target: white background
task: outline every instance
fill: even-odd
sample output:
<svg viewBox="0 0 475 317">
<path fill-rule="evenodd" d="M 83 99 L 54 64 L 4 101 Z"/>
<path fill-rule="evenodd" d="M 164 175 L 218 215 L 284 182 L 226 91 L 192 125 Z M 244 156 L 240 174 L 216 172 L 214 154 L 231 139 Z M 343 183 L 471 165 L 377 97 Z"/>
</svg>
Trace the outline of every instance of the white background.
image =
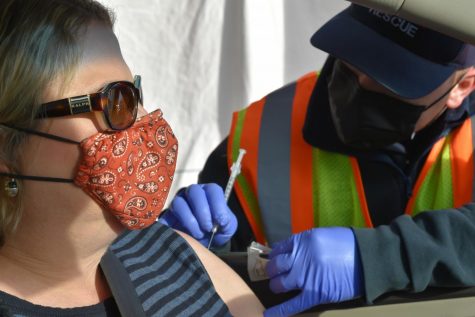
<svg viewBox="0 0 475 317">
<path fill-rule="evenodd" d="M 117 18 L 115 28 L 125 59 L 134 74 L 141 74 L 146 110 L 162 109 L 165 117 L 172 127 L 179 141 L 177 172 L 170 197 L 178 188 L 197 182 L 197 176 L 210 152 L 217 146 L 228 133 L 232 112 L 242 108 L 277 88 L 308 72 L 320 69 L 326 57 L 324 53 L 311 46 L 309 38 L 325 22 L 348 5 L 348 1 L 338 0 L 114 0 L 98 0 L 114 11 Z"/>
</svg>

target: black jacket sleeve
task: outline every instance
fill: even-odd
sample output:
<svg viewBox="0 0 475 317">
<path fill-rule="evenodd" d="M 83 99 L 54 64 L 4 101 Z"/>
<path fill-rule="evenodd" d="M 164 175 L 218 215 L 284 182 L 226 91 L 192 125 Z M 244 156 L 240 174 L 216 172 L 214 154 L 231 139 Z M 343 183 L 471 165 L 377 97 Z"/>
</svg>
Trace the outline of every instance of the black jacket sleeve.
<svg viewBox="0 0 475 317">
<path fill-rule="evenodd" d="M 198 180 L 199 183 L 216 183 L 225 189 L 230 174 L 227 162 L 227 137 L 218 146 L 209 156 L 202 171 L 200 172 Z M 231 241 L 231 251 L 245 251 L 252 241 L 256 241 L 248 221 L 233 189 L 229 199 L 228 204 L 230 208 L 236 216 L 238 221 L 238 229 Z"/>
<path fill-rule="evenodd" d="M 353 229 L 361 256 L 365 285 L 366 298 L 369 303 L 384 293 L 396 290 L 407 290 L 415 292 L 424 291 L 428 286 L 439 287 L 462 287 L 475 285 L 475 249 L 472 244 L 475 239 L 475 203 L 470 203 L 458 209 L 450 209 L 425 212 L 413 218 L 406 216 L 401 216 L 395 219 L 390 225 L 380 226 L 373 229 Z"/>
</svg>

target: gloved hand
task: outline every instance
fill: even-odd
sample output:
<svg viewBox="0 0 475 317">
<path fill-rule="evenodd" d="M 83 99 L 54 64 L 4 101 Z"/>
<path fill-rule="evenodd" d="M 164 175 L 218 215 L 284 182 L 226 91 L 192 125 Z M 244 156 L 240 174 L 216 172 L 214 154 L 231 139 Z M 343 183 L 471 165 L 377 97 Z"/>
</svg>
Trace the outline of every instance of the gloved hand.
<svg viewBox="0 0 475 317">
<path fill-rule="evenodd" d="M 270 287 L 273 292 L 279 293 L 297 289 L 301 290 L 300 294 L 284 303 L 271 307 L 264 312 L 264 317 L 279 316 L 287 316 L 296 314 L 319 304 L 345 301 L 362 295 L 363 289 L 361 266 L 358 251 L 355 244 L 355 238 L 351 229 L 339 227 L 331 228 L 316 228 L 292 236 L 286 240 L 276 243 L 269 255 L 270 260 L 267 264 L 266 270 L 270 278 Z"/>
<path fill-rule="evenodd" d="M 211 183 L 209 184 L 194 184 L 181 191 L 174 197 L 168 210 L 159 218 L 159 222 L 168 226 L 186 233 L 193 237 L 206 247 L 208 246 L 212 228 L 214 224 L 219 224 L 218 230 L 215 235 L 212 242 L 212 246 L 221 246 L 228 242 L 236 231 L 237 227 L 237 219 L 227 205 L 222 188 L 216 184 Z"/>
</svg>

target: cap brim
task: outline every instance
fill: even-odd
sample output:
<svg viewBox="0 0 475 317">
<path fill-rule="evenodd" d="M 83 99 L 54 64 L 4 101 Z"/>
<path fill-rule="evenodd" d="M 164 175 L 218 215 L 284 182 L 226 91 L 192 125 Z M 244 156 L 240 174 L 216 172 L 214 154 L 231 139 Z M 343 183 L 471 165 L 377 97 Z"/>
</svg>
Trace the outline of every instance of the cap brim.
<svg viewBox="0 0 475 317">
<path fill-rule="evenodd" d="M 409 99 L 416 99 L 427 95 L 439 87 L 456 70 L 455 66 L 438 64 L 427 60 L 394 43 L 353 18 L 346 9 L 328 22 L 311 37 L 311 44 L 335 57 L 347 62 L 379 83 L 397 95 Z"/>
</svg>

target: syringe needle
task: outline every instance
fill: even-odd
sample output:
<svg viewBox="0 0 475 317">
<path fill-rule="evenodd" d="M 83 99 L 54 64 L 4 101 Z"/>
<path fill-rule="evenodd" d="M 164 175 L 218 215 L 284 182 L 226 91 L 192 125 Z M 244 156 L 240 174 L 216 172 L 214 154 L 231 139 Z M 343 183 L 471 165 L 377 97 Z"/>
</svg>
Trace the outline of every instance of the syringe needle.
<svg viewBox="0 0 475 317">
<path fill-rule="evenodd" d="M 239 152 L 238 157 L 231 167 L 231 173 L 226 186 L 224 194 L 225 201 L 228 202 L 236 177 L 238 176 L 241 170 L 241 162 L 243 157 L 246 152 L 247 151 L 243 149 L 239 149 Z M 212 229 L 210 238 L 209 243 L 207 248 L 210 249 L 214 236 L 218 230 L 219 226 L 218 224 L 214 224 Z"/>
<path fill-rule="evenodd" d="M 208 249 L 212 248 L 211 247 L 211 246 L 214 236 L 218 229 L 218 225 L 216 224 L 212 227 L 211 234 L 207 248 Z"/>
</svg>

